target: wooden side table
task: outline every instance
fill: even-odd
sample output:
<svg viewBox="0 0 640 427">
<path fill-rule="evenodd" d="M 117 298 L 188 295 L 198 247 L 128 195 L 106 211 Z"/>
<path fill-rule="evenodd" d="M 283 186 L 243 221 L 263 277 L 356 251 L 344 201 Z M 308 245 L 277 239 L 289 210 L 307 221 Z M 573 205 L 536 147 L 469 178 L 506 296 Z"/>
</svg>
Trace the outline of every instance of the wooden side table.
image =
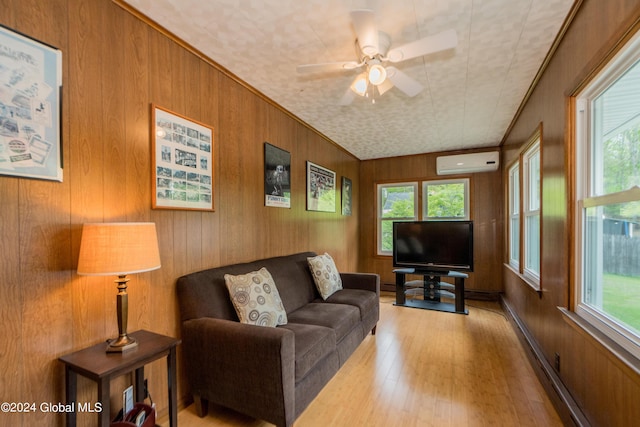
<svg viewBox="0 0 640 427">
<path fill-rule="evenodd" d="M 177 390 L 176 367 L 176 347 L 181 341 L 175 338 L 143 330 L 128 334 L 138 341 L 138 347 L 122 353 L 106 353 L 106 344 L 102 343 L 58 358 L 65 364 L 65 386 L 66 404 L 75 404 L 75 411 L 67 413 L 67 426 L 75 427 L 77 411 L 79 406 L 77 402 L 77 374 L 81 375 L 97 382 L 98 388 L 98 400 L 102 406 L 102 410 L 98 414 L 98 427 L 108 427 L 110 423 L 110 382 L 112 378 L 135 371 L 135 398 L 137 402 L 141 402 L 145 399 L 144 384 L 144 365 L 166 356 L 167 362 L 169 409 L 170 426 L 177 426 Z"/>
</svg>

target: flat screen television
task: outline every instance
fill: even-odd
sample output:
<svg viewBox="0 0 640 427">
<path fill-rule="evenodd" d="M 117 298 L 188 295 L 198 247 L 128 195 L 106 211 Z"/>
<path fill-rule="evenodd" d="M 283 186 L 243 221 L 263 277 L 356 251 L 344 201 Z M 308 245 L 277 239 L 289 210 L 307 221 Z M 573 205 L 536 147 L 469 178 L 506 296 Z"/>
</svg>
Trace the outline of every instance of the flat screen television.
<svg viewBox="0 0 640 427">
<path fill-rule="evenodd" d="M 473 221 L 413 221 L 409 222 L 393 222 L 393 265 L 397 268 L 413 268 L 422 270 L 442 272 L 451 271 L 473 271 Z"/>
</svg>

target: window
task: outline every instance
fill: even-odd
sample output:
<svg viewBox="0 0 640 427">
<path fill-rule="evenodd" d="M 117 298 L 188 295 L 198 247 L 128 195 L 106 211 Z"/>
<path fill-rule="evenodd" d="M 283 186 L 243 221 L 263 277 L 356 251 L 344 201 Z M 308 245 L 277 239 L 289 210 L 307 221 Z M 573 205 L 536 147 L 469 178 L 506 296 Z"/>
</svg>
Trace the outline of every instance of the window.
<svg viewBox="0 0 640 427">
<path fill-rule="evenodd" d="M 422 219 L 427 220 L 439 219 L 442 220 L 469 220 L 468 195 L 469 179 L 458 179 L 456 180 L 424 181 L 422 185 L 423 201 L 424 202 Z"/>
<path fill-rule="evenodd" d="M 452 179 L 446 180 L 422 181 L 422 206 L 419 201 L 418 182 L 378 184 L 377 188 L 378 200 L 378 226 L 377 230 L 378 246 L 377 255 L 392 255 L 393 245 L 393 222 L 398 221 L 431 220 L 466 220 L 470 219 L 469 210 L 469 179 Z"/>
<path fill-rule="evenodd" d="M 576 182 L 575 193 L 576 239 L 574 248 L 576 255 L 575 287 L 576 291 L 575 312 L 640 359 L 640 36 L 635 36 L 583 90 L 576 98 Z"/>
<path fill-rule="evenodd" d="M 378 254 L 383 255 L 391 255 L 393 248 L 393 227 L 392 225 L 394 221 L 407 221 L 416 220 L 418 216 L 417 190 L 418 186 L 418 182 L 410 182 L 407 183 L 379 184 L 377 189 L 378 199 Z"/>
<path fill-rule="evenodd" d="M 508 170 L 508 186 L 507 190 L 508 206 L 508 221 L 507 225 L 508 239 L 508 252 L 509 266 L 520 274 L 525 281 L 537 291 L 541 290 L 540 282 L 541 200 L 541 149 L 542 125 L 540 125 L 526 144 L 526 148 L 520 155 L 518 159 Z"/>
<path fill-rule="evenodd" d="M 523 173 L 524 177 L 523 188 L 523 204 L 524 230 L 524 270 L 525 274 L 539 281 L 540 273 L 540 166 L 540 140 L 538 136 L 532 146 L 523 154 Z"/>
<path fill-rule="evenodd" d="M 508 225 L 509 229 L 509 263 L 515 268 L 519 268 L 520 246 L 520 168 L 518 162 L 509 169 L 509 194 L 508 198 L 509 214 L 509 221 Z"/>
</svg>

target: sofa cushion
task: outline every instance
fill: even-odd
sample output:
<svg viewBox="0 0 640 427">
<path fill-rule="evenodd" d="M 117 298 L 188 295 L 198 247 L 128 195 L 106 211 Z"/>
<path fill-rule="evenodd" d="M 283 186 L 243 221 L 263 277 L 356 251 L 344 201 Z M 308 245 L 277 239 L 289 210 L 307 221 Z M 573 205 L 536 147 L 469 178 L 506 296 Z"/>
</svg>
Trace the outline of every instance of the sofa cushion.
<svg viewBox="0 0 640 427">
<path fill-rule="evenodd" d="M 260 270 L 240 275 L 235 275 L 225 274 L 224 277 L 232 302 L 239 318 L 242 323 L 272 327 L 279 325 L 283 325 L 287 323 L 287 316 L 278 292 L 277 288 L 269 271 L 265 268 L 261 268 Z"/>
<path fill-rule="evenodd" d="M 324 254 L 308 258 L 308 262 L 316 286 L 321 296 L 325 300 L 335 292 L 342 289 L 342 283 L 340 275 L 331 256 L 327 253 Z"/>
<path fill-rule="evenodd" d="M 303 378 L 320 361 L 329 354 L 335 351 L 336 347 L 336 338 L 335 331 L 329 328 L 320 326 L 289 322 L 289 323 L 281 327 L 293 331 L 295 335 L 295 377 L 296 381 Z"/>
<path fill-rule="evenodd" d="M 370 313 L 378 310 L 379 300 L 377 296 L 374 292 L 358 289 L 343 289 L 335 293 L 325 300 L 327 303 L 344 304 L 355 306 L 359 308 L 361 320 Z M 322 303 L 322 299 L 319 298 L 313 302 Z"/>
<path fill-rule="evenodd" d="M 297 323 L 322 326 L 330 328 L 335 331 L 337 344 L 360 322 L 360 313 L 357 307 L 345 304 L 334 304 L 323 302 L 321 303 L 310 303 L 288 315 L 289 323 Z"/>
</svg>

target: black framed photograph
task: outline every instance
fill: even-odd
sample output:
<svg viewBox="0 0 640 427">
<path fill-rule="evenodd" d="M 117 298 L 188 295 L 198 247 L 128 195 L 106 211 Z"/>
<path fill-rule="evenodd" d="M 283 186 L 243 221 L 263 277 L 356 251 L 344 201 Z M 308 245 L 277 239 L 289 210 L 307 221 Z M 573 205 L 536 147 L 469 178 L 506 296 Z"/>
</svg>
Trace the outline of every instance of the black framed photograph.
<svg viewBox="0 0 640 427">
<path fill-rule="evenodd" d="M 330 170 L 309 161 L 306 162 L 307 170 L 307 210 L 311 211 L 330 212 L 336 212 L 336 173 Z"/>
<path fill-rule="evenodd" d="M 214 187 L 213 128 L 158 106 L 152 105 L 152 114 L 151 137 L 153 142 L 152 153 L 152 208 L 159 209 L 197 210 L 214 211 Z"/>
<path fill-rule="evenodd" d="M 61 130 L 62 54 L 60 50 L 0 25 L 0 105 L 0 174 L 5 175 L 63 182 Z"/>
<path fill-rule="evenodd" d="M 342 208 L 342 215 L 347 216 L 351 216 L 352 212 L 352 183 L 351 179 L 343 176 L 342 179 L 341 202 Z"/>
<path fill-rule="evenodd" d="M 291 194 L 290 177 L 291 157 L 290 153 L 266 142 L 264 143 L 265 179 L 264 187 L 265 195 L 265 206 L 272 207 L 291 208 Z"/>
</svg>

